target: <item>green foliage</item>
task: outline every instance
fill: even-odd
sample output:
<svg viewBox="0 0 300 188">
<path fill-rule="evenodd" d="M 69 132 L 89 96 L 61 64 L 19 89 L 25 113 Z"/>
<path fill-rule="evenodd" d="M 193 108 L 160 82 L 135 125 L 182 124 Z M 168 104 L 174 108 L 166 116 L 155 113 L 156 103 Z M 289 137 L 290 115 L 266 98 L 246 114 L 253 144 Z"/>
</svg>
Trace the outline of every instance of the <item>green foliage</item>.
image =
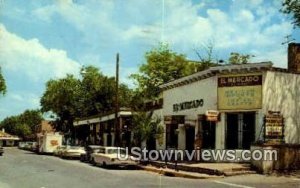
<svg viewBox="0 0 300 188">
<path fill-rule="evenodd" d="M 255 56 L 253 55 L 245 54 L 241 54 L 236 52 L 232 52 L 231 54 L 230 52 L 230 56 L 228 60 L 229 64 L 244 64 L 249 63 L 250 59 Z"/>
<path fill-rule="evenodd" d="M 27 137 L 32 137 L 32 134 L 36 133 L 36 126 L 41 123 L 42 119 L 43 120 L 41 112 L 38 110 L 27 110 L 22 113 L 22 114 L 15 116 L 11 116 L 6 118 L 0 123 L 0 127 L 5 129 L 5 131 L 11 134 L 16 135 L 24 139 L 29 138 Z"/>
<path fill-rule="evenodd" d="M 43 95 L 41 99 L 42 112 L 46 112 L 50 111 L 54 113 L 58 116 L 61 127 L 57 127 L 59 130 L 64 129 L 65 126 L 68 131 L 74 119 L 74 118 L 80 115 L 80 101 L 82 94 L 81 86 L 80 84 L 80 80 L 73 77 L 73 75 L 67 75 L 66 77 L 61 79 L 55 80 L 49 80 L 46 84 L 46 90 Z"/>
<path fill-rule="evenodd" d="M 147 141 L 152 139 L 155 138 L 156 135 L 159 135 L 163 133 L 163 129 L 161 125 L 160 126 L 161 120 L 159 117 L 153 117 L 153 113 L 151 112 L 139 112 L 133 115 L 133 123 L 135 126 L 134 130 L 133 130 L 135 142 L 137 143 L 141 143 L 143 141 Z"/>
<path fill-rule="evenodd" d="M 109 77 L 105 76 L 96 68 L 92 66 L 88 66 L 88 67 L 82 69 L 81 74 L 83 79 L 82 80 L 80 84 L 81 84 L 82 90 L 83 95 L 81 96 L 82 102 L 82 110 L 81 114 L 84 116 L 94 115 L 99 113 L 103 113 L 105 111 L 110 111 L 112 110 L 114 106 L 115 94 L 115 78 L 113 77 Z"/>
<path fill-rule="evenodd" d="M 300 1 L 298 0 L 284 0 L 282 3 L 282 7 L 281 12 L 286 13 L 284 14 L 288 14 L 292 16 L 293 22 L 291 23 L 293 23 L 295 27 L 299 27 L 300 25 Z"/>
<path fill-rule="evenodd" d="M 141 92 L 144 97 L 148 99 L 152 99 L 158 97 L 160 92 L 159 89 L 159 85 L 163 84 L 172 80 L 180 78 L 189 75 L 198 71 L 198 67 L 199 65 L 195 62 L 191 62 L 186 59 L 185 55 L 181 54 L 171 51 L 167 45 L 162 44 L 158 47 L 153 49 L 145 54 L 146 63 L 141 65 L 139 69 L 139 73 L 130 75 L 139 85 L 138 91 Z"/>
<path fill-rule="evenodd" d="M 3 96 L 6 92 L 6 87 L 5 80 L 1 72 L 1 67 L 0 70 L 0 94 L 3 94 Z"/>
<path fill-rule="evenodd" d="M 57 117 L 57 130 L 68 131 L 72 129 L 73 120 L 76 118 L 85 117 L 108 112 L 113 110 L 115 105 L 115 78 L 103 75 L 98 68 L 92 66 L 82 67 L 80 72 L 82 79 L 77 79 L 72 75 L 68 75 L 64 78 L 55 80 L 49 80 L 46 85 L 46 90 L 41 99 L 42 112 L 53 112 Z M 131 100 L 131 90 L 126 85 L 120 84 L 119 87 L 119 97 L 120 107 L 128 107 Z"/>
</svg>

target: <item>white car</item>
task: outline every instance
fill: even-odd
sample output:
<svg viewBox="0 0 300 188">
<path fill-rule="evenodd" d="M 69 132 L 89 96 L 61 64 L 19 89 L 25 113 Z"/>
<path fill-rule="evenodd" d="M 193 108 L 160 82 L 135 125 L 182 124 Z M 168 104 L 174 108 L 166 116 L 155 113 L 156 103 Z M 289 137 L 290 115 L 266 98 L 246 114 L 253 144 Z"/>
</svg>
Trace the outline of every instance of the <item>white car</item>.
<svg viewBox="0 0 300 188">
<path fill-rule="evenodd" d="M 96 153 L 91 154 L 91 159 L 93 164 L 95 165 L 108 166 L 106 165 L 113 166 L 111 165 L 120 166 L 126 166 L 137 165 L 138 161 L 138 159 L 132 156 L 126 154 L 126 150 L 124 148 L 114 147 L 103 147 Z"/>
<path fill-rule="evenodd" d="M 62 154 L 64 151 L 65 150 L 69 147 L 65 145 L 60 145 L 62 146 L 58 146 L 53 152 L 53 155 L 56 156 L 62 156 Z"/>
<path fill-rule="evenodd" d="M 80 158 L 81 154 L 85 154 L 86 151 L 85 151 L 84 147 L 76 146 L 72 146 L 68 147 L 62 151 L 61 156 L 63 158 L 78 158 L 78 159 Z"/>
</svg>

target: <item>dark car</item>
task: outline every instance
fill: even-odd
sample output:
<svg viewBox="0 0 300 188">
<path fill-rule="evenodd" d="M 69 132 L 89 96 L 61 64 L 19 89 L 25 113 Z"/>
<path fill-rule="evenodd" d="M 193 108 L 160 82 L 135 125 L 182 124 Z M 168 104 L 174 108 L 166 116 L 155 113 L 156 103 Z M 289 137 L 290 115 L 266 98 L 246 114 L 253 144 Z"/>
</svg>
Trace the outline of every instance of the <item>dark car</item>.
<svg viewBox="0 0 300 188">
<path fill-rule="evenodd" d="M 0 156 L 2 156 L 4 152 L 4 150 L 2 146 L 0 146 Z"/>
<path fill-rule="evenodd" d="M 97 153 L 102 147 L 103 149 L 103 146 L 97 145 L 89 145 L 86 147 L 85 148 L 86 153 L 85 154 L 81 154 L 80 159 L 80 161 L 85 162 L 91 162 L 91 154 L 93 153 Z"/>
</svg>

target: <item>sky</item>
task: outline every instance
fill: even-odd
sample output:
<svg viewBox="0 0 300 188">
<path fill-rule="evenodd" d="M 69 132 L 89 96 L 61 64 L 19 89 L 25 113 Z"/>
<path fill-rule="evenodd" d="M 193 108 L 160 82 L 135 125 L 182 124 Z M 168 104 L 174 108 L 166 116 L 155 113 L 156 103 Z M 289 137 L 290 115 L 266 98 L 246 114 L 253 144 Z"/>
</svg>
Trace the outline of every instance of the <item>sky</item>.
<svg viewBox="0 0 300 188">
<path fill-rule="evenodd" d="M 0 65 L 7 84 L 7 94 L 0 97 L 0 121 L 8 116 L 20 114 L 27 109 L 36 109 L 40 107 L 40 99 L 45 89 L 45 84 L 48 80 L 61 78 L 68 74 L 79 75 L 80 66 L 93 65 L 99 68 L 106 75 L 111 76 L 115 75 L 115 63 L 116 53 L 120 53 L 120 81 L 134 87 L 134 82 L 127 76 L 137 72 L 140 65 L 145 62 L 144 53 L 156 47 L 160 43 L 167 43 L 173 51 L 186 55 L 189 60 L 200 60 L 194 51 L 196 50 L 205 55 L 203 47 L 212 44 L 214 51 L 214 58 L 227 60 L 231 52 L 255 55 L 251 62 L 272 61 L 276 67 L 287 67 L 286 44 L 281 44 L 286 41 L 285 36 L 290 35 L 298 42 L 299 38 L 299 30 L 293 28 L 290 17 L 279 12 L 281 5 L 281 0 L 55 0 L 44 1 L 28 0 L 0 0 Z"/>
</svg>

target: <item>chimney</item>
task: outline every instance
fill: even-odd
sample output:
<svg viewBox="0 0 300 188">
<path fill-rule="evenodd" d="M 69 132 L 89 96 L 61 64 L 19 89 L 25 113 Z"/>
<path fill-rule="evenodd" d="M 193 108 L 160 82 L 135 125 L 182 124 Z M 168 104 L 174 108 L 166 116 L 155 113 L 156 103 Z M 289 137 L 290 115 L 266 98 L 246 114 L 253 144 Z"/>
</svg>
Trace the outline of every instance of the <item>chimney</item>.
<svg viewBox="0 0 300 188">
<path fill-rule="evenodd" d="M 288 71 L 292 73 L 300 73 L 300 43 L 289 43 L 288 48 Z"/>
</svg>

